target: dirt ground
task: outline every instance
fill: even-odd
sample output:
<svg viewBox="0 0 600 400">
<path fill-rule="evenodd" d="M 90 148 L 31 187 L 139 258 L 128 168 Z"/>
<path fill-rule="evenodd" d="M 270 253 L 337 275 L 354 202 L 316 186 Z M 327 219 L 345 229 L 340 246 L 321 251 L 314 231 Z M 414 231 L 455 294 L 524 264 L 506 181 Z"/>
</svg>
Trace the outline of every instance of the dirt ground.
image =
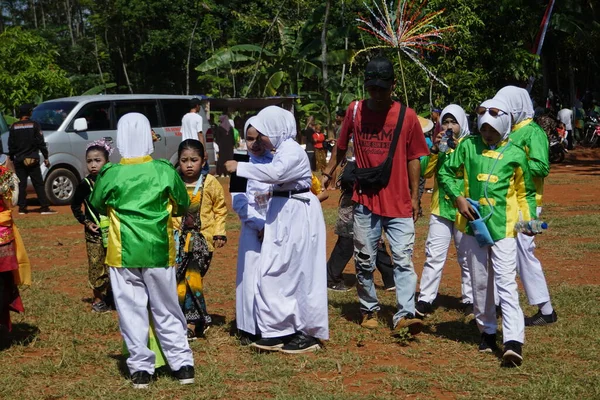
<svg viewBox="0 0 600 400">
<path fill-rule="evenodd" d="M 590 150 L 584 149 L 571 152 L 564 164 L 552 165 L 543 198 L 554 219 L 569 215 L 583 215 L 596 213 L 600 203 L 600 149 Z M 558 240 L 570 240 L 574 243 L 592 241 L 598 238 L 559 238 L 555 235 L 547 234 L 538 237 L 538 256 L 543 264 L 548 283 L 551 288 L 564 284 L 600 284 L 599 252 L 588 252 L 585 257 L 574 260 L 567 260 L 560 253 L 552 250 Z M 52 247 L 61 259 L 59 263 L 37 254 L 30 254 L 34 276 L 36 270 L 45 270 L 53 268 L 84 268 L 87 263 L 82 227 L 77 225 L 48 228 L 40 227 L 28 229 L 28 241 Z M 206 281 L 208 310 L 228 322 L 235 318 L 234 303 L 238 229 L 228 231 L 228 243 L 224 249 L 216 252 Z M 378 366 L 401 366 L 415 371 L 420 368 L 408 354 L 389 354 L 389 343 L 370 342 L 363 347 L 360 343 L 361 338 L 355 338 L 355 351 L 375 354 Z M 444 274 L 438 299 L 440 304 L 448 306 L 457 302 L 460 295 L 460 274 L 455 261 L 455 254 L 452 250 Z M 74 278 L 49 283 L 56 290 L 71 296 L 75 300 L 82 300 L 82 307 L 90 307 L 85 303 L 91 295 L 83 284 Z M 413 261 L 417 272 L 420 277 L 424 260 L 424 242 L 427 232 L 427 224 L 422 222 L 417 225 L 417 236 Z M 378 376 L 372 372 L 361 375 L 359 370 L 346 379 L 362 380 L 363 384 L 359 387 L 349 386 L 352 391 L 366 393 L 377 386 Z M 27 215 L 17 215 L 15 210 L 16 222 L 33 219 L 42 222 L 45 217 L 33 212 Z M 338 192 L 330 192 L 332 197 L 323 204 L 324 209 L 337 209 Z M 336 238 L 331 223 L 328 227 L 327 250 L 329 254 L 335 243 Z M 73 218 L 69 207 L 55 207 L 66 220 Z M 347 283 L 354 283 L 352 261 L 345 270 Z M 427 218 L 430 199 L 430 194 L 424 194 L 423 207 Z M 236 357 L 236 348 L 224 349 L 224 356 Z M 233 226 L 239 226 L 235 215 L 231 212 L 227 221 Z M 440 391 L 433 394 L 439 398 L 455 398 Z M 416 345 L 418 350 L 426 349 L 428 341 Z M 382 297 L 390 300 L 394 294 L 380 292 Z M 439 355 L 436 362 L 441 363 L 447 362 Z M 332 341 L 328 347 L 335 350 L 336 344 Z M 226 190 L 227 180 L 221 180 Z M 226 195 L 227 200 L 230 207 L 230 196 Z M 433 182 L 428 182 L 427 187 L 431 187 Z M 318 379 L 329 379 L 326 375 Z"/>
</svg>

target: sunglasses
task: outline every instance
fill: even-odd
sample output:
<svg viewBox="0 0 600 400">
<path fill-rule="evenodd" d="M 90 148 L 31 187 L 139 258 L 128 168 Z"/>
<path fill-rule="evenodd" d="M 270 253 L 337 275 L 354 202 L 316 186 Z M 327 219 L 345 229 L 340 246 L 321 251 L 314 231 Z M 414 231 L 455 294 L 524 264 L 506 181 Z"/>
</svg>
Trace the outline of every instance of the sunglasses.
<svg viewBox="0 0 600 400">
<path fill-rule="evenodd" d="M 497 108 L 493 107 L 488 108 L 483 106 L 480 106 L 475 109 L 476 114 L 480 115 L 484 115 L 487 110 L 492 117 L 496 117 L 500 115 L 504 115 L 508 114 L 504 111 Z"/>
<path fill-rule="evenodd" d="M 368 71 L 366 72 L 365 73 L 365 79 L 368 80 L 378 79 L 387 81 L 392 80 L 394 79 L 394 75 L 393 72 L 387 71 Z"/>
</svg>

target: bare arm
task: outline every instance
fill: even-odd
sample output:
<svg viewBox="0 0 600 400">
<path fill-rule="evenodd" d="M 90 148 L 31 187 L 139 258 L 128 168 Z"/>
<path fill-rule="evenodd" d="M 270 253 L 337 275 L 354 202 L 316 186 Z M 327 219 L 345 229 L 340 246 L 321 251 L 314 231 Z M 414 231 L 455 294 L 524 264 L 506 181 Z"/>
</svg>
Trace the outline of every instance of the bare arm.
<svg viewBox="0 0 600 400">
<path fill-rule="evenodd" d="M 346 158 L 347 149 L 339 149 L 336 145 L 332 151 L 329 163 L 325 169 L 323 176 L 322 184 L 324 189 L 327 189 L 330 183 L 331 177 L 336 169 L 342 161 Z M 418 181 L 417 186 L 418 188 Z"/>
<path fill-rule="evenodd" d="M 408 162 L 408 172 L 409 184 L 411 195 L 411 199 L 413 215 L 413 221 L 416 222 L 418 218 L 419 208 L 419 181 L 421 169 L 420 159 L 415 159 Z"/>
</svg>

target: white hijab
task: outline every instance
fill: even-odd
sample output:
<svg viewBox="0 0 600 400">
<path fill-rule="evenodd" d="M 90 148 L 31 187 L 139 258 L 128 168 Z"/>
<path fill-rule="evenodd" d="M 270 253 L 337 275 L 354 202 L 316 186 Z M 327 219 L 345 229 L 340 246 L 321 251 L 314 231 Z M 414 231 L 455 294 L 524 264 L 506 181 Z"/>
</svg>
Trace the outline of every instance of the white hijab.
<svg viewBox="0 0 600 400">
<path fill-rule="evenodd" d="M 264 155 L 260 156 L 254 155 L 248 148 L 248 154 L 250 158 L 252 163 L 256 163 L 261 164 L 267 163 L 271 161 L 273 157 L 273 155 L 270 151 L 266 151 Z M 257 127 L 253 124 L 258 120 L 257 116 L 251 116 L 247 121 L 244 127 L 244 137 L 247 137 L 247 132 L 250 126 Z"/>
<path fill-rule="evenodd" d="M 509 111 L 513 118 L 513 124 L 518 124 L 527 119 L 533 118 L 535 113 L 529 93 L 525 89 L 514 86 L 506 86 L 498 91 L 494 97 L 494 99 L 499 99 L 508 105 L 510 109 Z"/>
<path fill-rule="evenodd" d="M 454 104 L 450 104 L 443 109 L 440 115 L 441 116 L 440 121 L 443 121 L 447 114 L 451 114 L 456 120 L 460 127 L 459 136 L 454 139 L 459 140 L 470 134 L 469 125 L 467 117 L 465 112 L 463 108 L 458 105 Z"/>
<path fill-rule="evenodd" d="M 497 98 L 493 98 L 485 101 L 480 105 L 487 108 L 497 108 L 505 112 L 495 117 L 491 116 L 487 110 L 483 115 L 478 115 L 477 125 L 480 130 L 482 125 L 486 123 L 493 127 L 497 131 L 501 134 L 502 138 L 501 140 L 505 140 L 511 132 L 511 116 L 509 110 L 509 106 L 505 103 Z"/>
<path fill-rule="evenodd" d="M 123 158 L 135 158 L 150 155 L 154 150 L 151 132 L 151 126 L 149 121 L 143 114 L 137 113 L 129 113 L 124 115 L 119 119 L 117 127 L 117 147 L 120 153 Z"/>
<path fill-rule="evenodd" d="M 260 111 L 255 117 L 257 119 L 252 119 L 252 125 L 256 128 L 258 132 L 268 137 L 275 148 L 279 148 L 283 142 L 289 139 L 294 139 L 296 135 L 296 122 L 293 114 L 290 112 L 278 106 L 269 106 Z"/>
</svg>

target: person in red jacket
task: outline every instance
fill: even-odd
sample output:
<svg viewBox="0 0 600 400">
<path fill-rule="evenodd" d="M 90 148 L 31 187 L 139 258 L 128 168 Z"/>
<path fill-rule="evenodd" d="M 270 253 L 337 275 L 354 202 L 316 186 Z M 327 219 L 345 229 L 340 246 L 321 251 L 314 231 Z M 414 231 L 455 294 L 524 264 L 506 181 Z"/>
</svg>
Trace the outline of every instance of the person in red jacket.
<svg viewBox="0 0 600 400">
<path fill-rule="evenodd" d="M 315 133 L 313 133 L 312 138 L 315 150 L 316 166 L 317 171 L 323 171 L 326 166 L 326 155 L 327 151 L 324 146 L 325 136 L 321 131 L 322 128 L 320 124 L 316 124 L 315 127 Z"/>
</svg>

